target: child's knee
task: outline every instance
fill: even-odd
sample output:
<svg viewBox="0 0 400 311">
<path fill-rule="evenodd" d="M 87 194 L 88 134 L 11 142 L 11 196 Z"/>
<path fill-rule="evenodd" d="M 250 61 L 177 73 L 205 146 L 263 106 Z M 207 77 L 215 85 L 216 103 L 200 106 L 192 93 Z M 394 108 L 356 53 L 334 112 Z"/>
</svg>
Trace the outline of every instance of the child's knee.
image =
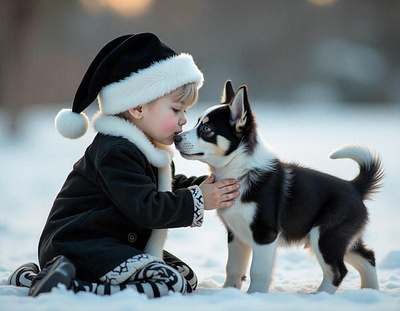
<svg viewBox="0 0 400 311">
<path fill-rule="evenodd" d="M 175 269 L 170 266 L 164 264 L 158 263 L 153 263 L 146 266 L 140 273 L 139 277 L 145 279 L 153 281 L 158 281 L 162 282 L 167 285 L 168 289 L 175 292 L 186 293 L 187 289 L 187 283 L 185 278 Z"/>
</svg>

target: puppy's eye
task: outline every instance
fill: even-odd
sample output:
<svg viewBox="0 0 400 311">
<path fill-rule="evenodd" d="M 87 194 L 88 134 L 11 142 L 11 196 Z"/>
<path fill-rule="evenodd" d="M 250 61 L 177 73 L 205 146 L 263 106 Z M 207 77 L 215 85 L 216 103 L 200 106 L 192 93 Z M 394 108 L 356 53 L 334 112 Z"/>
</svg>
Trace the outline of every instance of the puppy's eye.
<svg viewBox="0 0 400 311">
<path fill-rule="evenodd" d="M 202 128 L 202 132 L 206 133 L 207 134 L 213 131 L 211 129 L 208 125 L 204 125 Z"/>
</svg>

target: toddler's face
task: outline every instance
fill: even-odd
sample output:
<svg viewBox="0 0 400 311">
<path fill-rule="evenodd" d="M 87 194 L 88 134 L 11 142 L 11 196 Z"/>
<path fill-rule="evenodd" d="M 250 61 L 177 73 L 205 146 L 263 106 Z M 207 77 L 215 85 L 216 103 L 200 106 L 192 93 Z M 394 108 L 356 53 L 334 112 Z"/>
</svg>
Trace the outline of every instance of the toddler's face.
<svg viewBox="0 0 400 311">
<path fill-rule="evenodd" d="M 183 127 L 187 122 L 185 115 L 188 104 L 184 104 L 176 101 L 173 97 L 167 95 L 160 98 L 154 102 L 143 106 L 143 117 L 142 121 L 139 125 L 142 131 L 152 139 L 164 145 L 171 145 L 173 142 L 173 137 L 181 132 Z"/>
</svg>

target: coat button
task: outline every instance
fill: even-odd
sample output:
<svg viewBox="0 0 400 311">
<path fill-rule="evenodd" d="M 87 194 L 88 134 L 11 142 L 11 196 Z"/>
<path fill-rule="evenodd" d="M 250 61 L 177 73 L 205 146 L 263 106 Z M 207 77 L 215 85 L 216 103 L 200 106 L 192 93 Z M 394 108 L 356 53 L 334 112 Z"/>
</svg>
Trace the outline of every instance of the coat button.
<svg viewBox="0 0 400 311">
<path fill-rule="evenodd" d="M 130 243 L 132 243 L 136 242 L 137 239 L 137 235 L 134 233 L 129 233 L 127 237 L 127 238 Z"/>
</svg>

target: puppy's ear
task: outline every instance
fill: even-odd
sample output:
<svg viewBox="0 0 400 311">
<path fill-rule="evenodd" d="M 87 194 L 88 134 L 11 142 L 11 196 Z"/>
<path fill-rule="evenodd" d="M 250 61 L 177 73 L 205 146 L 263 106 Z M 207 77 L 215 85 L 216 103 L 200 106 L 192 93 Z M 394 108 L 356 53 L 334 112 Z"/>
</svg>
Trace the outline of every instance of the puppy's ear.
<svg viewBox="0 0 400 311">
<path fill-rule="evenodd" d="M 235 93 L 232 82 L 231 80 L 227 80 L 225 83 L 224 88 L 222 94 L 221 100 L 221 104 L 229 104 L 234 96 Z"/>
<path fill-rule="evenodd" d="M 238 133 L 242 133 L 247 121 L 247 117 L 248 111 L 250 114 L 249 107 L 247 93 L 247 86 L 241 86 L 236 93 L 233 100 L 230 105 L 230 113 L 231 115 L 230 124 L 235 127 L 235 131 Z"/>
</svg>

